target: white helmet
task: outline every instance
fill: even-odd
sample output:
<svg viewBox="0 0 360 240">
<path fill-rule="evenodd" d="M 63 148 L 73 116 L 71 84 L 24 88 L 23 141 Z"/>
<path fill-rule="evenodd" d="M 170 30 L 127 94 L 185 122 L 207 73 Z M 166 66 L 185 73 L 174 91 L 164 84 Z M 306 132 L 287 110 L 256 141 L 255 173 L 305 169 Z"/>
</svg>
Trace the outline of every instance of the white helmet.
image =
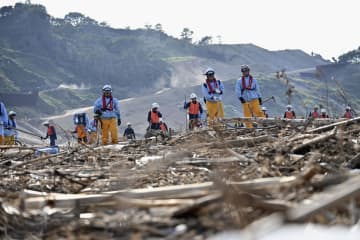
<svg viewBox="0 0 360 240">
<path fill-rule="evenodd" d="M 49 125 L 49 121 L 44 121 L 46 122 L 43 122 L 44 127 L 45 126 Z"/>
<path fill-rule="evenodd" d="M 267 109 L 264 105 L 262 108 L 262 111 L 267 111 Z"/>
<path fill-rule="evenodd" d="M 344 109 L 349 110 L 351 110 L 351 108 L 352 107 L 348 106 Z"/>
<path fill-rule="evenodd" d="M 8 115 L 11 116 L 16 116 L 16 112 L 14 111 L 10 111 Z"/>
<path fill-rule="evenodd" d="M 190 95 L 190 99 L 196 99 L 197 97 L 198 96 L 194 93 L 191 93 Z"/>
<path fill-rule="evenodd" d="M 131 123 L 129 122 L 128 121 L 127 126 L 131 126 Z"/>
<path fill-rule="evenodd" d="M 326 113 L 326 109 L 322 108 L 321 111 L 321 113 Z"/>
<path fill-rule="evenodd" d="M 155 102 L 153 103 L 152 104 L 152 109 L 157 108 L 159 108 L 159 104 Z"/>
<path fill-rule="evenodd" d="M 292 105 L 287 105 L 286 108 L 288 109 L 292 109 Z"/>
<path fill-rule="evenodd" d="M 103 86 L 102 90 L 104 91 L 108 91 L 112 92 L 112 88 L 111 85 L 107 84 Z"/>
<path fill-rule="evenodd" d="M 213 68 L 210 67 L 208 68 L 204 71 L 204 75 L 210 75 L 215 74 L 215 72 Z"/>
<path fill-rule="evenodd" d="M 250 69 L 248 65 L 244 64 L 245 65 L 241 65 L 241 66 L 240 69 L 241 67 L 241 72 L 248 71 L 250 71 Z"/>
</svg>

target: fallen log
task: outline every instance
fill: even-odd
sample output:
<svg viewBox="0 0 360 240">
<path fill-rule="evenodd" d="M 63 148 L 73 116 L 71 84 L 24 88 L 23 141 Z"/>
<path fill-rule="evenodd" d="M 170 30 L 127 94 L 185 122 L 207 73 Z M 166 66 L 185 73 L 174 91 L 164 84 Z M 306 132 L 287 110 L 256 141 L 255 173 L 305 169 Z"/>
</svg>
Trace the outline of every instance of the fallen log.
<svg viewBox="0 0 360 240">
<path fill-rule="evenodd" d="M 249 138 L 242 138 L 235 140 L 230 140 L 221 142 L 205 143 L 191 145 L 189 148 L 193 149 L 205 147 L 214 148 L 223 148 L 225 144 L 228 147 L 240 147 L 244 145 L 245 144 L 253 144 L 261 142 L 270 141 L 271 139 L 271 137 L 267 135 L 263 135 L 261 136 Z"/>
<path fill-rule="evenodd" d="M 356 197 L 360 195 L 360 186 L 359 184 L 360 180 L 360 176 L 355 176 L 346 181 L 341 184 L 335 186 L 318 194 L 313 195 L 310 199 L 307 199 L 297 206 L 288 210 L 286 214 L 286 220 L 292 222 L 302 222 L 313 216 L 318 213 L 324 209 L 337 206 L 340 204 L 344 204 L 344 201 Z"/>
<path fill-rule="evenodd" d="M 360 132 L 360 128 L 355 128 L 357 129 L 354 129 L 347 131 L 344 132 L 344 135 L 348 135 L 356 133 L 359 133 Z"/>
<path fill-rule="evenodd" d="M 240 117 L 236 118 L 228 118 L 222 119 L 222 122 L 227 123 L 235 122 L 240 121 L 244 121 L 248 120 L 256 122 L 267 123 L 305 123 L 309 120 L 305 119 L 296 119 L 276 118 L 269 118 L 251 117 Z M 338 119 L 324 118 L 325 119 L 319 118 L 315 119 L 314 118 L 313 122 L 318 123 L 324 123 L 340 121 Z"/>
<path fill-rule="evenodd" d="M 203 197 L 196 200 L 192 203 L 181 207 L 177 210 L 174 212 L 172 216 L 177 217 L 183 216 L 188 214 L 194 212 L 200 208 L 213 202 L 221 200 L 222 196 L 222 193 L 216 193 L 206 196 Z"/>
<path fill-rule="evenodd" d="M 235 162 L 239 162 L 248 161 L 248 159 L 240 159 L 236 157 L 227 157 L 229 158 L 213 159 L 206 159 L 208 158 L 200 159 L 187 159 L 175 162 L 179 165 L 186 164 L 217 164 Z"/>
<path fill-rule="evenodd" d="M 359 117 L 351 119 L 342 121 L 328 125 L 313 129 L 305 131 L 307 132 L 305 133 L 313 133 L 325 131 L 329 130 L 337 126 L 343 125 L 347 125 L 359 122 L 360 121 L 360 117 Z"/>
<path fill-rule="evenodd" d="M 112 197 L 119 196 L 134 199 L 161 198 L 163 199 L 170 198 L 197 197 L 207 195 L 212 190 L 216 188 L 213 182 L 206 182 L 204 183 L 161 187 L 150 189 L 149 188 L 125 190 L 105 192 L 100 194 L 72 194 L 50 193 L 40 192 L 29 190 L 24 190 L 26 196 L 31 197 L 26 200 L 26 206 L 30 208 L 45 206 L 49 204 L 58 207 L 69 207 L 73 206 L 77 200 L 81 204 L 88 204 L 103 201 L 110 201 Z M 288 184 L 296 180 L 296 177 L 281 177 L 277 178 L 270 178 L 258 179 L 241 182 L 234 182 L 228 181 L 225 185 L 235 185 L 250 188 L 262 188 L 284 184 Z"/>
<path fill-rule="evenodd" d="M 34 152 L 34 150 L 26 149 L 21 149 L 13 151 L 8 151 L 2 152 L 0 153 L 0 157 L 7 158 L 15 158 L 19 159 L 19 158 L 32 155 Z M 13 160 L 15 159 L 10 159 Z"/>
<path fill-rule="evenodd" d="M 25 200 L 25 209 L 39 209 L 48 206 L 58 208 L 73 208 L 78 205 L 80 206 L 93 204 L 96 203 L 104 202 L 113 198 L 113 195 L 99 194 L 93 194 L 89 195 L 83 194 L 55 194 L 51 193 L 43 196 L 44 197 L 35 197 L 29 198 Z"/>
<path fill-rule="evenodd" d="M 171 186 L 167 186 L 154 188 L 150 189 L 148 188 L 138 189 L 126 190 L 114 191 L 106 192 L 106 194 L 113 194 L 117 195 L 117 194 L 133 198 L 155 198 L 160 197 L 164 198 L 169 197 L 169 198 L 174 197 L 179 194 L 190 193 L 194 192 L 196 194 L 200 193 L 197 191 L 208 191 L 214 187 L 213 182 L 205 182 L 203 183 L 191 184 Z"/>
<path fill-rule="evenodd" d="M 30 164 L 32 164 L 36 162 L 49 159 L 63 155 L 69 152 L 61 152 L 56 154 L 50 155 L 48 155 L 37 158 L 27 161 L 14 165 L 8 168 L 1 171 L 0 170 L 0 174 L 2 174 L 10 170 L 12 170 L 16 168 Z"/>
<path fill-rule="evenodd" d="M 35 206 L 39 207 L 44 206 L 51 202 L 52 206 L 62 207 L 66 207 L 73 206 L 77 200 L 81 204 L 93 203 L 106 200 L 114 196 L 123 196 L 129 198 L 135 198 L 139 199 L 146 198 L 173 198 L 180 195 L 188 194 L 187 198 L 188 197 L 195 197 L 207 194 L 213 187 L 213 182 L 206 182 L 204 183 L 196 184 L 192 184 L 173 186 L 168 186 L 155 188 L 151 189 L 147 188 L 115 191 L 106 192 L 99 194 L 72 194 L 50 193 L 38 192 L 30 190 L 24 190 L 25 194 L 33 197 L 26 200 L 26 206 L 30 207 Z"/>
<path fill-rule="evenodd" d="M 12 149 L 27 150 L 35 150 L 39 147 L 22 146 L 16 145 L 0 145 L 0 149 Z"/>
<path fill-rule="evenodd" d="M 254 161 L 248 158 L 243 155 L 240 154 L 233 150 L 229 148 L 226 148 L 226 151 L 238 159 L 238 161 L 245 162 L 249 162 Z"/>
<path fill-rule="evenodd" d="M 330 138 L 334 137 L 336 134 L 336 127 L 333 131 L 327 134 L 318 136 L 313 139 L 309 140 L 302 144 L 292 149 L 292 153 L 298 154 L 302 154 L 302 150 L 316 144 L 327 140 Z"/>
<path fill-rule="evenodd" d="M 278 186 L 289 184 L 294 182 L 298 179 L 297 178 L 296 176 L 291 176 L 287 177 L 273 177 L 256 179 L 238 182 L 230 181 L 226 181 L 226 185 L 234 185 L 244 187 L 246 188 L 257 189 L 271 188 L 275 186 L 280 187 Z"/>
</svg>

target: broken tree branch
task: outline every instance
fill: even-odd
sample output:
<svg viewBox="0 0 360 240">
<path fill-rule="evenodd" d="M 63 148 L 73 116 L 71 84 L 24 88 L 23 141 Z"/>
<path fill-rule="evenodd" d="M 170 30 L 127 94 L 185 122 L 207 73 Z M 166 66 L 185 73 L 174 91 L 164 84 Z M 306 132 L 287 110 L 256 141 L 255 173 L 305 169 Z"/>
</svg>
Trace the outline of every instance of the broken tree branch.
<svg viewBox="0 0 360 240">
<path fill-rule="evenodd" d="M 334 128 L 333 131 L 327 134 L 323 135 L 321 135 L 313 139 L 309 140 L 302 144 L 296 147 L 291 151 L 296 154 L 298 153 L 301 153 L 302 150 L 306 148 L 314 145 L 321 142 L 328 140 L 330 138 L 334 137 L 336 134 L 336 128 Z"/>
<path fill-rule="evenodd" d="M 360 195 L 360 186 L 359 184 L 360 180 L 360 176 L 356 176 L 328 190 L 321 193 L 317 194 L 306 200 L 298 206 L 291 209 L 287 212 L 287 220 L 293 222 L 302 222 L 326 208 L 330 208 L 339 204 L 343 204 L 345 200 L 355 197 Z"/>
<path fill-rule="evenodd" d="M 313 133 L 325 131 L 329 130 L 337 126 L 342 125 L 347 125 L 359 122 L 360 121 L 360 117 L 356 117 L 358 118 L 355 118 L 339 122 L 328 125 L 313 129 L 306 131 L 306 133 Z"/>
</svg>

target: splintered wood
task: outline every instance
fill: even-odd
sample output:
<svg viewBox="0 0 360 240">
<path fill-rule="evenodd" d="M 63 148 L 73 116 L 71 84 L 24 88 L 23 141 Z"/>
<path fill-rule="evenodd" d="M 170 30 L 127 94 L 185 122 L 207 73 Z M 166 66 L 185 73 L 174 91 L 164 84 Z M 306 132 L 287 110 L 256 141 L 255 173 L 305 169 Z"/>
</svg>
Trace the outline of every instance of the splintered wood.
<svg viewBox="0 0 360 240">
<path fill-rule="evenodd" d="M 304 120 L 288 121 L 276 119 L 251 119 L 259 123 L 258 128 L 248 129 L 232 127 L 234 123 L 245 119 L 227 119 L 213 129 L 203 129 L 161 141 L 153 139 L 124 142 L 114 145 L 96 147 L 92 146 L 60 147 L 59 154 L 40 156 L 35 156 L 36 147 L 0 146 L 1 166 L 0 196 L 1 200 L 0 234 L 2 238 L 17 239 L 204 239 L 226 230 L 245 228 L 276 213 L 282 225 L 291 222 L 352 225 L 359 222 L 360 212 L 360 173 L 354 168 L 359 168 L 360 133 L 359 118 L 345 121 L 308 121 Z"/>
</svg>

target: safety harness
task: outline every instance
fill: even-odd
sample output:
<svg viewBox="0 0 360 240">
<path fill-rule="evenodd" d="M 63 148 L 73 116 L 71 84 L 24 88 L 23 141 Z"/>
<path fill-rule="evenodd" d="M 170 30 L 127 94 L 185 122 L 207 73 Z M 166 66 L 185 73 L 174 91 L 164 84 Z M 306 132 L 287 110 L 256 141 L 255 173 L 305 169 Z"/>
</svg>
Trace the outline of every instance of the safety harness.
<svg viewBox="0 0 360 240">
<path fill-rule="evenodd" d="M 108 98 L 110 99 L 108 104 L 106 104 L 106 98 L 103 94 L 102 99 L 102 109 L 100 110 L 104 111 L 108 110 L 109 111 L 113 111 L 113 97 L 111 96 Z"/>
<path fill-rule="evenodd" d="M 242 86 L 241 93 L 242 93 L 246 90 L 253 90 L 256 88 L 252 88 L 253 79 L 252 75 L 249 75 L 249 79 L 248 86 L 246 86 L 245 76 L 242 76 Z"/>
<path fill-rule="evenodd" d="M 215 93 L 215 91 L 212 87 L 211 84 L 212 81 L 206 80 L 206 83 L 204 83 L 204 87 L 208 89 L 209 94 Z M 217 89 L 218 88 L 220 84 L 220 80 L 216 80 L 216 78 L 214 82 L 215 86 L 215 89 Z"/>
</svg>

